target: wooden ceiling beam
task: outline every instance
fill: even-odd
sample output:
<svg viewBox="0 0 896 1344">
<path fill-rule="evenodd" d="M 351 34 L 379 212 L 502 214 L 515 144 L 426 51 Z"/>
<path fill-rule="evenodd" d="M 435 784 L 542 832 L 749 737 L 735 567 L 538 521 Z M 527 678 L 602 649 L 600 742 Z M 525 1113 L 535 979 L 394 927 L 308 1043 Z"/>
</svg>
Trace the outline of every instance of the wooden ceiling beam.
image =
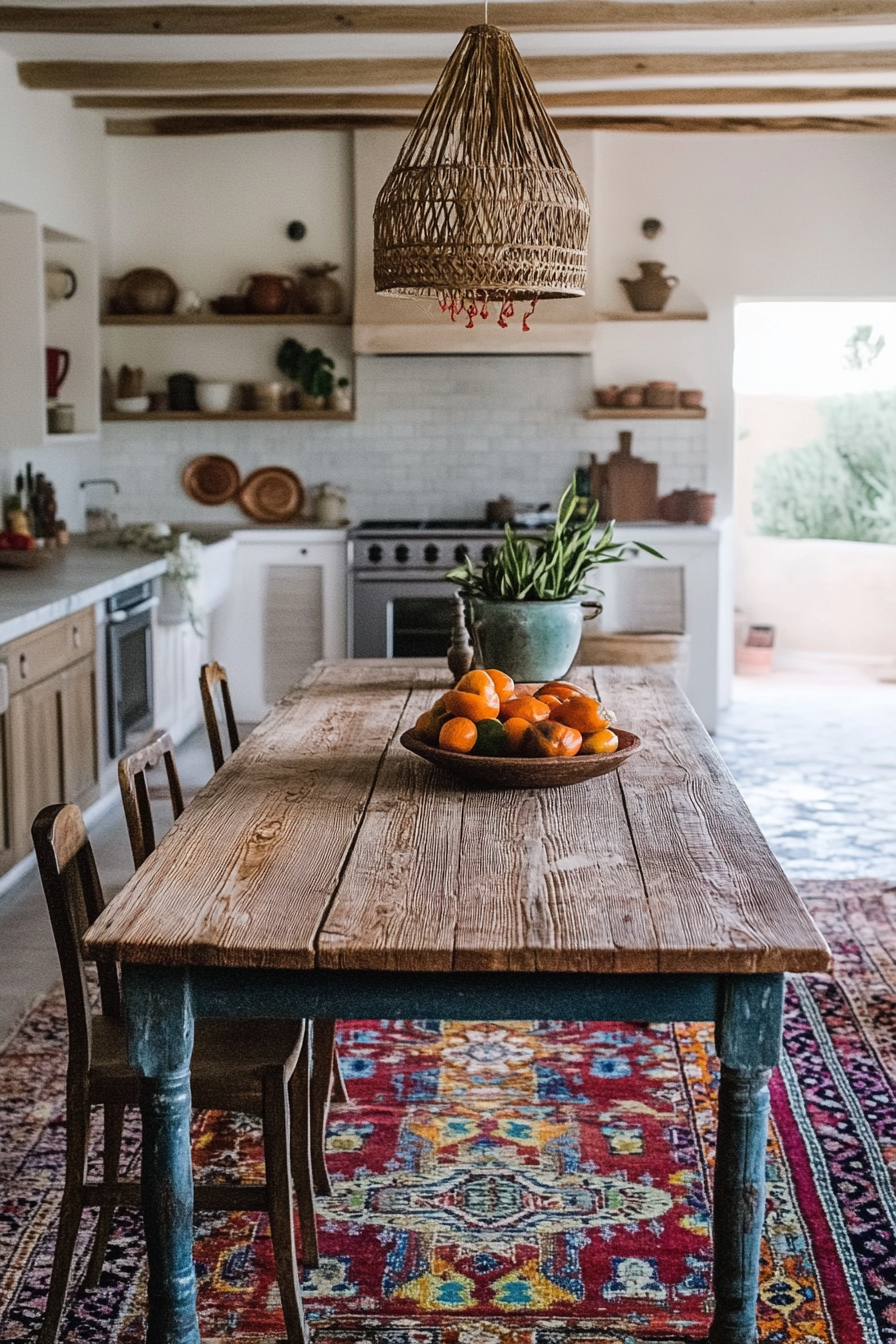
<svg viewBox="0 0 896 1344">
<path fill-rule="evenodd" d="M 130 61 L 26 61 L 18 63 L 19 80 L 28 88 L 64 91 L 220 91 L 375 87 L 418 84 L 433 86 L 445 63 L 440 59 L 424 58 L 338 59 L 323 60 L 158 62 Z M 845 76 L 857 72 L 896 72 L 896 49 L 881 50 L 652 54 L 617 54 L 529 57 L 525 64 L 536 81 L 589 81 L 610 78 L 771 74 L 828 73 Z"/>
<path fill-rule="evenodd" d="M 797 132 L 896 133 L 896 117 L 835 117 L 813 116 L 774 117 L 697 117 L 675 116 L 611 117 L 581 115 L 553 118 L 558 128 L 612 131 L 714 133 Z M 225 115 L 187 115 L 135 120 L 111 119 L 106 121 L 106 133 L 112 136 L 192 136 L 318 129 L 353 129 L 359 127 L 411 127 L 414 116 L 399 114 L 379 117 L 339 116 L 313 116 L 297 114 L 272 114 L 253 116 Z"/>
<path fill-rule="evenodd" d="M 0 31 L 114 35 L 266 35 L 356 33 L 417 34 L 458 33 L 469 24 L 482 21 L 479 3 L 431 4 L 349 4 L 342 6 L 315 4 L 185 4 L 87 7 L 12 5 L 0 6 Z M 571 0 L 491 0 L 490 21 L 512 31 L 635 31 L 842 26 L 896 22 L 896 0 L 684 0 L 680 3 L 656 0 Z"/>
<path fill-rule="evenodd" d="M 75 96 L 75 107 L 102 110 L 203 113 L 250 112 L 323 114 L 360 112 L 377 113 L 419 113 L 426 100 L 424 94 L 334 93 L 330 94 L 273 94 L 177 96 L 91 95 Z M 603 89 L 569 93 L 547 93 L 541 98 L 547 109 L 635 106 L 682 106 L 877 102 L 896 101 L 896 84 L 890 86 L 734 87 Z"/>
</svg>

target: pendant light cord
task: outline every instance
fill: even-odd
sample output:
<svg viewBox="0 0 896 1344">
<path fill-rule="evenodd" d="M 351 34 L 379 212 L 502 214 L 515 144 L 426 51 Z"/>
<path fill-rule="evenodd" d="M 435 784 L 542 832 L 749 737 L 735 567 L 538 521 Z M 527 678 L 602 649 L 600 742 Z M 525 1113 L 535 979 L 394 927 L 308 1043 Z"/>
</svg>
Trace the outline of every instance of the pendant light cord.
<svg viewBox="0 0 896 1344">
<path fill-rule="evenodd" d="M 484 0 L 484 22 L 487 27 L 488 24 L 488 0 Z"/>
</svg>

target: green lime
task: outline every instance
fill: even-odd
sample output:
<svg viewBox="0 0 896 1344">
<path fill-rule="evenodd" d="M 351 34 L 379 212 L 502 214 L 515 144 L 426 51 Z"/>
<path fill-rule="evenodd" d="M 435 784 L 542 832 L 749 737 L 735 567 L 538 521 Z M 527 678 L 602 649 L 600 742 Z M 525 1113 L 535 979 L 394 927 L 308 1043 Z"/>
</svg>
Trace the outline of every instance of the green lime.
<svg viewBox="0 0 896 1344">
<path fill-rule="evenodd" d="M 477 725 L 477 737 L 473 751 L 474 755 L 495 757 L 507 755 L 508 743 L 506 730 L 503 724 L 496 719 L 481 720 Z"/>
</svg>

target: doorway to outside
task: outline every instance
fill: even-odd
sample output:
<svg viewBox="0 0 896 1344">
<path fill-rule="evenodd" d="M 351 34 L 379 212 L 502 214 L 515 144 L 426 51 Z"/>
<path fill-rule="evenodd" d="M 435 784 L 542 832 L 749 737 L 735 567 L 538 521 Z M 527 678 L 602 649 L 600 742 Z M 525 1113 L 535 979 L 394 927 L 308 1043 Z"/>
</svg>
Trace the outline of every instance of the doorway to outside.
<svg viewBox="0 0 896 1344">
<path fill-rule="evenodd" d="M 896 301 L 758 302 L 742 302 L 736 307 L 734 382 L 736 402 L 735 506 L 738 669 L 732 706 L 716 739 L 782 864 L 792 877 L 883 877 L 896 880 Z M 744 647 L 751 625 L 774 628 L 773 654 Z"/>
</svg>

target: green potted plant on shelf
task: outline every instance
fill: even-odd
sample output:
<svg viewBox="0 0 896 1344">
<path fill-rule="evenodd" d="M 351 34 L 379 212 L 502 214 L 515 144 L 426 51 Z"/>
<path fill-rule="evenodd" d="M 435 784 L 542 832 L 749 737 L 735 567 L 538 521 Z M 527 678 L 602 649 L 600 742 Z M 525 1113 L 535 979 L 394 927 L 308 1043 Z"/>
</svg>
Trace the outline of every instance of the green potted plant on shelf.
<svg viewBox="0 0 896 1344">
<path fill-rule="evenodd" d="M 333 373 L 335 362 L 318 347 L 308 348 L 291 336 L 284 340 L 278 351 L 276 359 L 278 369 L 296 385 L 300 409 L 313 410 L 323 409 L 337 384 Z"/>
<path fill-rule="evenodd" d="M 586 593 L 601 594 L 588 579 L 597 565 L 622 562 L 638 548 L 661 559 L 665 558 L 644 542 L 624 543 L 614 542 L 614 522 L 609 522 L 595 541 L 598 505 L 596 501 L 582 514 L 573 479 L 559 502 L 556 520 L 537 540 L 523 535 L 506 523 L 503 541 L 478 569 L 467 555 L 463 563 L 447 572 L 446 579 L 457 584 L 465 600 L 478 666 L 499 668 L 519 682 L 543 681 L 564 675 L 573 663 L 581 637 L 584 619 L 591 619 L 601 611 L 597 600 L 582 600 Z"/>
</svg>

